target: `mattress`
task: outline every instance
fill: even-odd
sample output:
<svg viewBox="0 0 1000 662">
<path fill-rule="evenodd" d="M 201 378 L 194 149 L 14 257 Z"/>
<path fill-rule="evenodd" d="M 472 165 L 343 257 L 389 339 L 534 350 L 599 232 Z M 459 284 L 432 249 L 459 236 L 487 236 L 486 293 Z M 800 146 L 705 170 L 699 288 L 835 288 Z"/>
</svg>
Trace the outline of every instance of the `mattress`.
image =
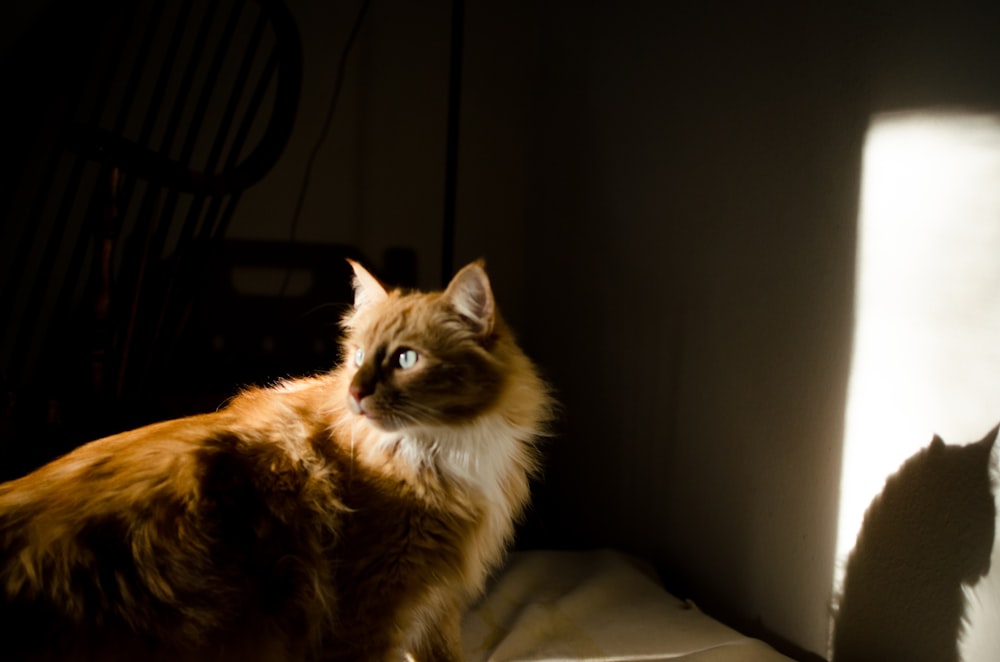
<svg viewBox="0 0 1000 662">
<path fill-rule="evenodd" d="M 514 553 L 482 599 L 463 617 L 463 643 L 467 662 L 498 662 L 576 660 L 609 662 L 675 660 L 693 662 L 778 662 L 790 660 L 759 640 L 742 635 L 665 591 L 652 571 L 636 560 L 611 550 L 585 552 L 538 551 Z"/>
</svg>

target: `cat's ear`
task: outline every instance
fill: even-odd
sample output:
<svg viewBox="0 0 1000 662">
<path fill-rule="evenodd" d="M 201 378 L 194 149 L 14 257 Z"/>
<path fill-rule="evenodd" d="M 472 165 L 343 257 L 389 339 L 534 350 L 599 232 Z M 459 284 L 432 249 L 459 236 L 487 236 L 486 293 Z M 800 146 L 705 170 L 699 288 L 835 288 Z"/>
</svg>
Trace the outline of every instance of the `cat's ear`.
<svg viewBox="0 0 1000 662">
<path fill-rule="evenodd" d="M 445 291 L 444 296 L 461 316 L 469 321 L 481 335 L 487 335 L 492 332 L 495 320 L 495 303 L 490 283 L 485 271 L 483 262 L 481 260 L 469 264 L 459 271 L 453 278 Z"/>
<path fill-rule="evenodd" d="M 371 274 L 362 266 L 356 261 L 347 259 L 354 272 L 354 279 L 353 284 L 355 296 L 354 305 L 355 311 L 369 305 L 383 301 L 388 297 L 387 292 L 383 285 Z"/>
</svg>

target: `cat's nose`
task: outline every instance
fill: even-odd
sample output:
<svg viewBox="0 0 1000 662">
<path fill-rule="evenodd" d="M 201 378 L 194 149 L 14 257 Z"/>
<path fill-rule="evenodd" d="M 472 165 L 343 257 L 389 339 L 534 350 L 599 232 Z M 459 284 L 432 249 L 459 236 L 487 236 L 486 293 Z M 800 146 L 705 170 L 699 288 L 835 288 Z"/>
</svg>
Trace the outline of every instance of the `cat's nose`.
<svg viewBox="0 0 1000 662">
<path fill-rule="evenodd" d="M 368 395 L 369 395 L 361 384 L 355 382 L 350 385 L 349 390 L 348 405 L 355 414 L 361 414 L 362 410 L 361 401 Z"/>
<path fill-rule="evenodd" d="M 347 403 L 350 409 L 356 414 L 363 413 L 362 401 L 368 396 L 372 395 L 374 388 L 373 380 L 363 367 L 353 377 L 349 385 Z"/>
</svg>

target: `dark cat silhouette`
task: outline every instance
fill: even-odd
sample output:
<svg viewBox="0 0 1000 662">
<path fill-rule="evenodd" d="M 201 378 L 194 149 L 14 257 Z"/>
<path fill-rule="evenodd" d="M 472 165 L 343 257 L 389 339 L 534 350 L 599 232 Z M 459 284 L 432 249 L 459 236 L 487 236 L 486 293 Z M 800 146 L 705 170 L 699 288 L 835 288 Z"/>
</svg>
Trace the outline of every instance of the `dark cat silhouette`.
<svg viewBox="0 0 1000 662">
<path fill-rule="evenodd" d="M 982 441 L 963 446 L 946 445 L 939 437 L 907 460 L 897 472 L 887 480 L 884 489 L 869 505 L 855 548 L 849 558 L 835 625 L 833 648 L 834 662 L 959 662 L 958 644 L 964 609 L 963 584 L 973 584 L 989 571 L 996 513 L 989 469 L 991 451 L 998 434 L 995 427 Z"/>
</svg>

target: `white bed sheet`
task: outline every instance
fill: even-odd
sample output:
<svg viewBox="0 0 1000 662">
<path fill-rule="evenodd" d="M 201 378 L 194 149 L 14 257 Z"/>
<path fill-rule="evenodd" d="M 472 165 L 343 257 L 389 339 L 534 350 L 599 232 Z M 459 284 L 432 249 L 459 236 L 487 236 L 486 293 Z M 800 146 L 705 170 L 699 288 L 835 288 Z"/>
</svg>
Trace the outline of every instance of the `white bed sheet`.
<svg viewBox="0 0 1000 662">
<path fill-rule="evenodd" d="M 512 554 L 508 564 L 479 603 L 466 614 L 463 624 L 464 658 L 469 662 L 507 662 L 572 660 L 600 662 L 679 660 L 686 662 L 786 662 L 790 659 L 758 640 L 740 634 L 665 591 L 652 572 L 641 563 L 621 553 L 605 550 L 589 552 L 537 551 Z"/>
</svg>

